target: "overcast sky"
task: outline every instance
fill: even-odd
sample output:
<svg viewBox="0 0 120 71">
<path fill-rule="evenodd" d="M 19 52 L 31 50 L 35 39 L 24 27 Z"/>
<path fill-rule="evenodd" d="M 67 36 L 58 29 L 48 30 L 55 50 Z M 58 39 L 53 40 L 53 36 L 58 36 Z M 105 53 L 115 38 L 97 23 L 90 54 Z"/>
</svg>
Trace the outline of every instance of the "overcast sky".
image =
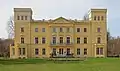
<svg viewBox="0 0 120 71">
<path fill-rule="evenodd" d="M 107 8 L 108 10 L 108 27 L 110 31 L 112 36 L 119 36 L 120 34 L 119 29 L 120 31 L 120 22 L 119 24 L 120 18 L 120 0 L 0 0 L 0 26 L 1 24 L 0 29 L 0 37 L 3 38 L 7 38 L 6 25 L 7 21 L 12 14 L 13 16 L 13 8 L 18 7 L 16 8 L 21 7 L 28 7 L 32 8 L 32 9 L 34 13 L 33 18 L 36 19 L 48 19 L 53 18 L 51 19 L 56 18 L 62 16 L 66 18 L 79 19 L 83 18 L 84 14 L 91 8 Z"/>
</svg>

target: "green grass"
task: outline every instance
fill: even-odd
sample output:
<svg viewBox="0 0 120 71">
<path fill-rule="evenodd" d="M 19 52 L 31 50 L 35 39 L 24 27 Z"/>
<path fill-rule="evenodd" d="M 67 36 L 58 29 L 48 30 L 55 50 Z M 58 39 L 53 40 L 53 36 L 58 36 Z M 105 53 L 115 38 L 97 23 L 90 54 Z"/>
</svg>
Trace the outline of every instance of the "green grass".
<svg viewBox="0 0 120 71">
<path fill-rule="evenodd" d="M 1 58 L 0 63 L 0 71 L 120 71 L 120 58 L 88 58 L 87 60 L 83 61 L 79 61 L 65 62 L 67 61 L 61 62 L 48 61 L 45 59 L 46 60 L 40 59 L 23 59 L 19 60 L 21 59 L 15 60 L 2 60 Z"/>
</svg>

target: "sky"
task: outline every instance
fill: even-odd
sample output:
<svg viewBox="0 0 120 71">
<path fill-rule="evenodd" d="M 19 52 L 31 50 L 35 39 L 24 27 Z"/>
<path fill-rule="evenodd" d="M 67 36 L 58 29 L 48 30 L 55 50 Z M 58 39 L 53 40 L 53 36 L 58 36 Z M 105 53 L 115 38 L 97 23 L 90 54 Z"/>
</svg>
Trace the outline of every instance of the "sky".
<svg viewBox="0 0 120 71">
<path fill-rule="evenodd" d="M 54 19 L 61 16 L 66 18 L 69 19 L 69 18 L 74 19 L 82 19 L 85 13 L 87 13 L 90 8 L 107 8 L 108 12 L 108 17 L 107 15 L 108 19 L 107 24 L 108 26 L 107 27 L 109 30 L 112 36 L 120 36 L 120 31 L 119 33 L 120 27 L 119 29 L 120 23 L 120 7 L 119 9 L 120 5 L 120 0 L 0 0 L 0 26 L 1 24 L 0 29 L 0 38 L 7 38 L 8 36 L 6 28 L 8 19 L 13 15 L 13 8 L 17 8 L 21 7 L 23 8 L 27 7 L 32 8 L 33 12 L 33 19 Z"/>
</svg>

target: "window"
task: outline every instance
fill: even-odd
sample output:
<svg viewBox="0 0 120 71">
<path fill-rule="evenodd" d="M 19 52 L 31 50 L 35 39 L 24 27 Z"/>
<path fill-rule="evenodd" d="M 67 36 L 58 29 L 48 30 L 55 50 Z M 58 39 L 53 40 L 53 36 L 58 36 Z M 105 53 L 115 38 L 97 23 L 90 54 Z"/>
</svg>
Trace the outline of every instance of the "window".
<svg viewBox="0 0 120 71">
<path fill-rule="evenodd" d="M 96 16 L 94 16 L 94 20 L 96 20 Z"/>
<path fill-rule="evenodd" d="M 97 28 L 97 32 L 100 32 L 100 28 Z"/>
<path fill-rule="evenodd" d="M 84 44 L 87 44 L 87 38 L 85 36 L 84 40 Z"/>
<path fill-rule="evenodd" d="M 25 55 L 25 48 L 23 48 L 23 55 Z"/>
<path fill-rule="evenodd" d="M 87 28 L 84 28 L 84 32 L 87 32 Z"/>
<path fill-rule="evenodd" d="M 98 22 L 100 20 L 100 16 L 98 16 Z"/>
<path fill-rule="evenodd" d="M 53 31 L 54 32 L 56 32 L 56 28 L 54 26 Z"/>
<path fill-rule="evenodd" d="M 63 28 L 60 28 L 60 32 L 63 32 Z"/>
<path fill-rule="evenodd" d="M 100 48 L 100 55 L 103 55 L 103 48 Z"/>
<path fill-rule="evenodd" d="M 24 44 L 24 39 L 25 38 L 21 37 L 21 43 Z"/>
<path fill-rule="evenodd" d="M 77 55 L 80 55 L 80 48 L 77 48 Z"/>
<path fill-rule="evenodd" d="M 15 48 L 12 48 L 12 52 L 14 53 L 11 54 L 15 55 Z"/>
<path fill-rule="evenodd" d="M 25 16 L 25 20 L 27 20 L 27 16 Z"/>
<path fill-rule="evenodd" d="M 53 55 L 56 55 L 56 48 L 53 48 L 53 53 L 52 51 Z"/>
<path fill-rule="evenodd" d="M 45 28 L 42 28 L 42 32 L 45 32 Z"/>
<path fill-rule="evenodd" d="M 101 38 L 99 36 L 97 39 L 97 43 L 101 43 Z"/>
<path fill-rule="evenodd" d="M 102 15 L 101 18 L 102 22 L 104 19 L 104 17 Z"/>
<path fill-rule="evenodd" d="M 70 28 L 67 28 L 67 32 L 70 32 Z"/>
<path fill-rule="evenodd" d="M 56 44 L 56 37 L 54 35 L 53 40 L 53 44 Z"/>
<path fill-rule="evenodd" d="M 42 50 L 42 55 L 45 55 L 46 54 L 45 49 L 44 47 Z"/>
<path fill-rule="evenodd" d="M 70 55 L 70 48 L 67 48 L 67 55 Z"/>
<path fill-rule="evenodd" d="M 77 32 L 80 32 L 80 28 L 77 28 Z"/>
<path fill-rule="evenodd" d="M 38 28 L 35 28 L 35 32 L 38 32 Z"/>
<path fill-rule="evenodd" d="M 38 37 L 35 37 L 35 44 L 38 44 Z"/>
<path fill-rule="evenodd" d="M 99 55 L 99 48 L 96 48 L 96 54 Z"/>
<path fill-rule="evenodd" d="M 84 55 L 87 55 L 87 48 L 84 48 Z"/>
<path fill-rule="evenodd" d="M 63 37 L 60 37 L 60 44 L 63 44 Z"/>
<path fill-rule="evenodd" d="M 70 44 L 70 37 L 67 37 L 67 44 Z"/>
<path fill-rule="evenodd" d="M 21 32 L 24 32 L 24 27 L 21 27 Z"/>
<path fill-rule="evenodd" d="M 77 37 L 77 44 L 80 44 L 80 37 Z"/>
<path fill-rule="evenodd" d="M 19 55 L 21 55 L 21 48 L 19 48 Z"/>
<path fill-rule="evenodd" d="M 25 17 L 21 16 L 21 20 L 23 20 L 23 18 Z"/>
<path fill-rule="evenodd" d="M 20 16 L 17 16 L 17 20 L 20 20 Z"/>
<path fill-rule="evenodd" d="M 42 37 L 42 44 L 46 44 L 44 43 L 46 42 L 45 37 Z"/>
<path fill-rule="evenodd" d="M 96 55 L 103 55 L 103 48 L 96 48 Z"/>
<path fill-rule="evenodd" d="M 39 53 L 39 49 L 37 48 L 35 48 L 35 55 L 38 55 Z"/>
</svg>

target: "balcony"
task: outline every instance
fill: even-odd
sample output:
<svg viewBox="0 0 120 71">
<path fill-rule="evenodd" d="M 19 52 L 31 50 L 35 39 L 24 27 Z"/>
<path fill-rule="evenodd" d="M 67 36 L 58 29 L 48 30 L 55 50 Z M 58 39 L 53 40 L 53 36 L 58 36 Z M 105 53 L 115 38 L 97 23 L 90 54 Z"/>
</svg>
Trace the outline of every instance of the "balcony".
<svg viewBox="0 0 120 71">
<path fill-rule="evenodd" d="M 71 43 L 50 43 L 50 46 L 73 46 L 73 45 L 72 41 Z"/>
</svg>

